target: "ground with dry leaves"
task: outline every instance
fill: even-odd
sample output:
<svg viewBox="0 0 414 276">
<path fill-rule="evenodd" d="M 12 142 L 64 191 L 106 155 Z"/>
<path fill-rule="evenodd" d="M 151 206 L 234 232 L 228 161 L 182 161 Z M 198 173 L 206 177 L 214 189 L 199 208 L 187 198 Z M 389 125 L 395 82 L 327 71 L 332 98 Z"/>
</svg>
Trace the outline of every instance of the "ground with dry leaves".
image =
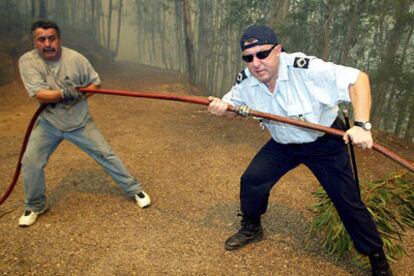
<svg viewBox="0 0 414 276">
<path fill-rule="evenodd" d="M 209 115 L 204 106 L 155 100 L 96 95 L 89 99 L 91 112 L 98 126 L 134 176 L 140 180 L 153 200 L 152 206 L 144 210 L 136 206 L 95 162 L 73 145 L 64 142 L 52 156 L 46 171 L 47 187 L 50 209 L 30 228 L 18 228 L 17 221 L 22 212 L 23 193 L 21 179 L 7 202 L 0 207 L 0 274 L 20 275 L 200 275 L 369 275 L 368 271 L 355 267 L 347 257 L 340 260 L 328 256 L 314 239 L 310 247 L 304 246 L 313 215 L 308 208 L 316 202 L 311 193 L 319 186 L 309 170 L 302 166 L 287 174 L 272 191 L 269 207 L 263 221 L 266 239 L 236 252 L 224 251 L 223 241 L 239 227 L 238 208 L 239 177 L 255 153 L 269 138 L 268 134 L 260 129 L 255 120 L 239 118 L 232 119 L 220 118 Z M 11 180 L 26 126 L 36 108 L 35 102 L 27 96 L 19 81 L 0 87 L 0 192 L 4 191 Z M 178 94 L 201 94 L 198 90 L 190 86 L 177 74 L 152 68 L 127 64 L 119 64 L 111 70 L 100 70 L 105 88 Z M 398 166 L 375 152 L 357 152 L 361 178 L 369 180 L 401 170 Z M 414 253 L 414 233 L 408 232 L 404 239 L 407 256 L 392 265 L 395 275 L 414 275 L 412 260 Z M 412 157 L 413 148 L 395 140 L 381 138 L 384 142 L 408 157 Z"/>
</svg>

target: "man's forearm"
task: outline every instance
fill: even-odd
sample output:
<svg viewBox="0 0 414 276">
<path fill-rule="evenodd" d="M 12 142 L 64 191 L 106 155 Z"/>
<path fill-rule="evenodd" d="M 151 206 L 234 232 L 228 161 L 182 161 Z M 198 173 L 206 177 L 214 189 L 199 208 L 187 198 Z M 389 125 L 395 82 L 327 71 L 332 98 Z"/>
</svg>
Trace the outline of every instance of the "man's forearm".
<svg viewBox="0 0 414 276">
<path fill-rule="evenodd" d="M 54 103 L 62 101 L 63 97 L 62 96 L 61 90 L 55 90 L 41 89 L 36 93 L 35 98 L 41 103 Z"/>
<path fill-rule="evenodd" d="M 65 97 L 65 93 L 60 89 L 56 90 L 43 89 L 40 89 L 36 94 L 35 98 L 41 103 L 54 103 L 62 101 Z M 86 88 L 95 89 L 99 88 L 100 85 L 95 84 L 91 84 L 85 87 Z"/>
<path fill-rule="evenodd" d="M 369 80 L 368 76 L 365 72 L 360 72 L 356 82 L 350 86 L 349 91 L 352 105 L 354 114 L 354 119 L 357 121 L 363 121 L 361 122 L 369 121 L 370 117 L 371 105 L 371 92 Z"/>
</svg>

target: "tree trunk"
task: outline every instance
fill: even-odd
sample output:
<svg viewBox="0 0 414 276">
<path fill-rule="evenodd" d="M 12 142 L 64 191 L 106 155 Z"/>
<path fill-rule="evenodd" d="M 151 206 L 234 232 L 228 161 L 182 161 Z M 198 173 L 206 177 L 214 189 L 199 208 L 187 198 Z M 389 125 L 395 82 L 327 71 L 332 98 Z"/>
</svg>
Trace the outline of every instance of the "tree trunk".
<svg viewBox="0 0 414 276">
<path fill-rule="evenodd" d="M 31 2 L 31 10 L 32 20 L 36 20 L 36 2 L 37 1 L 33 0 Z"/>
<path fill-rule="evenodd" d="M 118 19 L 117 32 L 116 47 L 115 45 L 114 56 L 116 56 L 118 54 L 120 41 L 121 34 L 121 30 L 122 14 L 123 0 L 119 0 L 118 9 Z"/>
<path fill-rule="evenodd" d="M 44 19 L 48 18 L 47 17 L 47 13 L 46 4 L 45 0 L 40 0 L 39 5 L 39 18 Z"/>
<path fill-rule="evenodd" d="M 280 26 L 283 26 L 286 19 L 288 15 L 290 7 L 290 0 L 273 0 L 270 8 L 271 8 L 272 11 L 270 21 L 270 25 L 278 30 Z"/>
<path fill-rule="evenodd" d="M 409 113 L 410 95 L 407 93 L 397 104 L 399 107 L 397 111 L 396 117 L 397 119 L 395 125 L 394 132 L 393 130 L 394 135 L 398 136 L 402 136 L 401 133 L 402 135 L 404 129 L 403 127 L 405 119 L 406 121 L 407 115 L 407 110 Z"/>
<path fill-rule="evenodd" d="M 407 113 L 405 112 L 409 112 L 413 107 L 413 99 L 412 101 L 413 96 L 411 92 L 411 87 L 406 87 L 408 88 L 401 92 L 405 94 L 397 104 L 398 108 L 396 125 L 394 130 L 394 134 L 401 137 L 404 132 L 403 124 L 407 117 Z M 401 56 L 399 63 L 399 68 L 404 68 L 404 64 L 406 60 L 407 51 L 413 34 L 414 26 L 411 24 L 409 33 L 405 41 Z M 404 133 L 409 133 L 410 129 L 408 127 Z M 409 137 L 414 139 L 414 136 Z"/>
<path fill-rule="evenodd" d="M 106 47 L 110 52 L 111 40 L 111 33 L 112 15 L 113 1 L 111 0 L 109 0 L 108 14 L 107 27 L 107 38 Z"/>
<path fill-rule="evenodd" d="M 67 16 L 65 12 L 66 6 L 64 0 L 55 0 L 54 10 L 57 17 L 58 19 L 59 17 L 59 22 L 62 27 L 65 27 L 66 25 L 66 20 Z"/>
<path fill-rule="evenodd" d="M 404 44 L 400 60 L 400 67 L 402 67 L 406 59 L 407 51 L 409 48 L 409 47 L 412 37 L 414 30 L 414 25 L 410 25 L 409 28 L 410 28 L 408 34 L 408 35 L 404 43 Z"/>
<path fill-rule="evenodd" d="M 183 10 L 182 1 L 177 1 L 179 2 L 175 2 L 175 29 L 177 30 L 175 33 L 175 39 L 179 45 L 178 50 L 178 68 L 179 66 L 180 73 L 182 73 L 188 77 L 188 73 L 187 62 L 186 56 L 181 49 L 181 44 L 180 42 L 184 41 L 183 31 L 184 29 L 184 21 L 181 21 L 181 18 L 183 18 Z M 184 44 L 183 42 L 184 46 L 184 51 L 186 51 L 185 41 Z"/>
<path fill-rule="evenodd" d="M 357 34 L 357 30 L 361 21 L 361 15 L 365 8 L 366 0 L 359 0 L 355 2 L 354 1 L 350 1 L 349 13 L 350 17 L 349 24 L 345 25 L 347 30 L 345 35 L 343 41 L 339 58 L 339 64 L 345 64 L 348 59 L 349 51 L 352 47 L 352 40 L 355 36 Z"/>
<path fill-rule="evenodd" d="M 404 137 L 406 139 L 411 141 L 412 142 L 414 135 L 414 108 L 409 108 L 410 112 L 407 126 L 406 131 Z M 412 107 L 414 104 L 414 102 L 411 96 L 411 103 L 409 103 Z"/>
<path fill-rule="evenodd" d="M 103 8 L 103 5 L 100 5 L 100 10 L 99 17 L 98 21 L 100 21 L 100 37 L 103 45 L 106 47 L 107 43 L 106 37 L 105 24 L 105 20 Z"/>
<path fill-rule="evenodd" d="M 384 54 L 381 58 L 381 62 L 379 66 L 378 73 L 381 75 L 387 76 L 394 66 L 397 59 L 396 57 L 397 51 L 401 43 L 403 31 L 409 23 L 411 21 L 407 20 L 409 14 L 410 0 L 399 0 L 396 8 L 395 17 L 396 22 L 392 29 L 388 38 L 388 45 L 386 45 L 386 50 Z M 379 126 L 380 121 L 380 117 L 384 108 L 384 101 L 386 97 L 387 91 L 389 87 L 389 79 L 382 77 L 378 79 L 378 84 L 376 88 L 376 94 L 374 94 L 374 108 L 372 114 L 372 120 L 375 126 Z"/>
<path fill-rule="evenodd" d="M 326 4 L 324 4 L 325 14 L 325 18 L 323 26 L 322 34 L 323 34 L 322 38 L 321 57 L 322 59 L 327 60 L 329 59 L 330 46 L 331 36 L 331 31 L 333 19 L 333 13 L 332 15 L 333 9 L 333 5 L 332 0 L 328 0 Z"/>
<path fill-rule="evenodd" d="M 10 0 L 6 0 L 6 12 L 7 10 L 6 15 L 7 13 L 6 17 L 7 16 L 6 20 L 7 24 L 6 29 L 10 32 L 11 23 L 10 20 L 10 15 L 11 11 L 10 6 Z"/>
<path fill-rule="evenodd" d="M 191 84 L 195 82 L 195 66 L 193 57 L 194 55 L 194 47 L 193 43 L 194 37 L 194 33 L 192 29 L 191 10 L 191 1 L 189 0 L 182 0 L 183 11 L 184 17 L 184 22 L 185 44 L 185 49 L 186 53 L 187 65 L 188 78 Z"/>
<path fill-rule="evenodd" d="M 97 31 L 96 24 L 96 5 L 95 0 L 91 0 L 91 9 L 90 13 L 91 19 L 91 34 L 96 40 L 96 29 Z"/>
</svg>

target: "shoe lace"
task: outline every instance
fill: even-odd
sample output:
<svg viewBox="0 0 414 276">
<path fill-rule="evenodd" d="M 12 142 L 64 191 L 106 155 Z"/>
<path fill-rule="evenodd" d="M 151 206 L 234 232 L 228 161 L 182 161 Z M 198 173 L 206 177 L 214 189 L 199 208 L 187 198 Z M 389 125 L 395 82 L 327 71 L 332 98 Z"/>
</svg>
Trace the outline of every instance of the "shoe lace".
<svg viewBox="0 0 414 276">
<path fill-rule="evenodd" d="M 260 223 L 258 224 L 253 222 L 245 215 L 241 213 L 238 213 L 237 215 L 238 217 L 242 217 L 241 224 L 241 229 L 242 231 L 246 231 L 248 232 L 253 231 L 260 227 Z"/>
<path fill-rule="evenodd" d="M 27 210 L 26 212 L 25 210 L 24 216 L 29 216 L 30 215 L 32 211 Z"/>
<path fill-rule="evenodd" d="M 242 227 L 243 226 L 248 222 L 248 218 L 243 214 L 242 213 L 238 213 L 237 216 L 242 218 L 241 223 Z"/>
</svg>

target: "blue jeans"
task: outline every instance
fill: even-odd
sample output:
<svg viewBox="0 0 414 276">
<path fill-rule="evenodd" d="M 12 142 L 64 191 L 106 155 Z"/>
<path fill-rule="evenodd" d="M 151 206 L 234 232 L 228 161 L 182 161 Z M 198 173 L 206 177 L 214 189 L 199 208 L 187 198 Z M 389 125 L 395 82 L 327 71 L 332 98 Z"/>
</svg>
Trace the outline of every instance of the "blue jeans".
<svg viewBox="0 0 414 276">
<path fill-rule="evenodd" d="M 142 188 L 139 182 L 132 177 L 122 162 L 113 151 L 92 120 L 88 121 L 85 126 L 73 131 L 62 131 L 54 127 L 49 123 L 43 119 L 39 119 L 30 136 L 29 142 L 25 151 L 22 162 L 22 170 L 24 183 L 25 197 L 25 210 L 40 211 L 46 207 L 45 185 L 44 176 L 44 169 L 47 164 L 49 158 L 63 139 L 66 139 L 79 147 L 101 165 L 104 169 L 125 192 L 131 197 L 140 192 Z"/>
</svg>

